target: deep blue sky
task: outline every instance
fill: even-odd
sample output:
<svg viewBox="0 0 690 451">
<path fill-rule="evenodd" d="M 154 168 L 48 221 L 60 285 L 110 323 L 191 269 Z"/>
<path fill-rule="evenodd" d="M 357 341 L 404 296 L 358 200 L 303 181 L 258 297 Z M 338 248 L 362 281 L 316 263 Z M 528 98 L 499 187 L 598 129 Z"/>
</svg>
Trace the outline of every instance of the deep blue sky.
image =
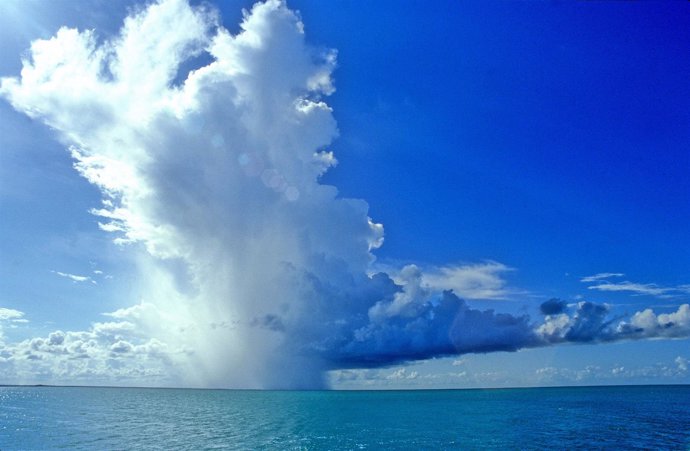
<svg viewBox="0 0 690 451">
<path fill-rule="evenodd" d="M 504 277 L 525 296 L 510 300 L 507 309 L 534 309 L 541 301 L 556 296 L 572 301 L 584 298 L 619 305 L 621 315 L 650 307 L 669 312 L 690 299 L 690 292 L 662 298 L 639 292 L 588 290 L 581 278 L 602 272 L 625 273 L 624 280 L 663 287 L 690 285 L 690 55 L 690 6 L 684 2 L 494 2 L 292 1 L 287 4 L 300 11 L 309 43 L 339 50 L 334 93 L 328 100 L 339 123 L 340 137 L 331 147 L 340 162 L 323 180 L 338 187 L 343 196 L 362 198 L 368 201 L 372 218 L 386 227 L 385 245 L 375 253 L 381 263 L 445 264 L 494 260 L 516 269 Z M 98 204 L 99 193 L 73 171 L 69 156 L 49 131 L 0 102 L 0 306 L 22 310 L 32 317 L 32 328 L 13 331 L 19 338 L 54 329 L 49 320 L 67 329 L 83 327 L 102 313 L 128 304 L 128 261 L 96 227 L 97 219 L 86 212 Z M 127 6 L 102 2 L 9 2 L 0 8 L 0 76 L 18 75 L 21 55 L 34 38 L 51 36 L 60 25 L 94 28 L 105 36 L 118 30 Z M 652 365 L 661 345 L 668 356 L 687 355 L 687 339 L 658 345 L 624 344 L 631 361 L 637 352 Z M 102 268 L 124 283 L 93 287 L 56 277 L 52 271 L 80 274 Z M 222 3 L 223 23 L 233 32 L 250 1 Z M 583 366 L 588 353 L 596 361 L 605 351 L 591 349 L 561 363 Z"/>
<path fill-rule="evenodd" d="M 373 216 L 387 225 L 387 244 L 378 254 L 385 258 L 415 258 L 436 262 L 492 258 L 519 267 L 528 284 L 557 289 L 566 272 L 579 276 L 615 269 L 647 282 L 685 283 L 690 262 L 687 226 L 690 219 L 689 82 L 690 10 L 683 4 L 504 3 L 500 4 L 449 2 L 436 8 L 424 3 L 362 5 L 351 1 L 326 11 L 316 11 L 299 4 L 311 39 L 339 48 L 338 91 L 332 100 L 343 136 L 334 146 L 342 164 L 326 178 L 345 193 L 369 200 Z M 352 45 L 357 36 L 373 37 L 371 43 Z"/>
</svg>

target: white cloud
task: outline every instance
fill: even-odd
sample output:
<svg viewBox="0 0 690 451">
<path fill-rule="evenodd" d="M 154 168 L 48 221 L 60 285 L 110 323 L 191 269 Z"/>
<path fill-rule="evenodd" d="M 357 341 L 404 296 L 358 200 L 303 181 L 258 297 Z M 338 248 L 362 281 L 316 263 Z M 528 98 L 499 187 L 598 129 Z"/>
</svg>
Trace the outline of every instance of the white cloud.
<svg viewBox="0 0 690 451">
<path fill-rule="evenodd" d="M 102 192 L 102 205 L 91 212 L 101 220 L 100 229 L 113 234 L 118 244 L 139 244 L 136 265 L 141 275 L 135 305 L 106 314 L 113 321 L 97 322 L 85 331 L 60 331 L 6 346 L 3 379 L 20 381 L 44 377 L 59 381 L 117 379 L 176 382 L 193 386 L 276 387 L 324 387 L 326 369 L 386 366 L 401 362 L 474 352 L 508 351 L 566 341 L 599 340 L 608 329 L 607 307 L 583 302 L 562 327 L 556 321 L 540 335 L 529 317 L 473 309 L 460 299 L 507 299 L 517 294 L 503 278 L 512 268 L 497 262 L 424 268 L 408 265 L 392 276 L 386 273 L 372 274 L 373 251 L 383 244 L 383 226 L 371 219 L 366 201 L 341 197 L 335 187 L 320 183 L 321 176 L 338 161 L 328 148 L 339 132 L 326 98 L 334 89 L 331 78 L 336 62 L 336 52 L 307 45 L 299 16 L 277 0 L 257 4 L 246 13 L 236 36 L 219 24 L 217 13 L 206 6 L 191 6 L 184 0 L 159 0 L 127 18 L 118 36 L 104 40 L 95 32 L 61 28 L 53 38 L 33 41 L 19 78 L 2 78 L 0 93 L 16 109 L 54 128 L 69 145 L 76 170 Z M 206 56 L 209 63 L 188 73 L 178 73 L 192 57 Z M 95 282 L 92 277 L 54 271 L 75 282 Z M 407 370 L 391 374 L 413 380 L 423 377 Z M 490 380 L 500 376 L 492 372 L 482 375 Z"/>
<path fill-rule="evenodd" d="M 488 261 L 484 263 L 450 266 L 435 268 L 430 268 L 424 271 L 423 282 L 433 289 L 438 290 L 451 289 L 462 298 L 480 300 L 504 300 L 523 293 L 507 287 L 507 283 L 502 275 L 515 270 L 499 262 Z"/>
<path fill-rule="evenodd" d="M 682 304 L 675 312 L 669 313 L 656 314 L 650 309 L 646 309 L 635 313 L 629 321 L 622 321 L 617 327 L 617 331 L 622 334 L 626 334 L 636 337 L 646 337 L 653 338 L 657 337 L 676 338 L 682 338 L 690 336 L 690 304 Z"/>
<path fill-rule="evenodd" d="M 335 188 L 317 183 L 320 176 L 338 161 L 326 147 L 337 134 L 336 122 L 323 98 L 334 91 L 330 75 L 335 65 L 335 52 L 307 46 L 299 17 L 278 0 L 256 4 L 245 16 L 237 36 L 218 25 L 217 13 L 207 6 L 193 7 L 183 0 L 161 0 L 127 19 L 118 37 L 104 43 L 94 32 L 63 28 L 51 39 L 34 41 L 19 78 L 3 78 L 0 93 L 17 109 L 54 127 L 70 145 L 77 171 L 103 192 L 103 206 L 92 211 L 102 219 L 101 229 L 116 234 L 116 243 L 141 243 L 150 255 L 139 258 L 145 281 L 140 289 L 147 302 L 168 315 L 162 325 L 149 320 L 142 327 L 162 342 L 176 341 L 194 350 L 189 381 L 206 378 L 204 383 L 249 386 L 287 383 L 279 372 L 267 368 L 293 366 L 293 379 L 318 384 L 320 365 L 273 359 L 287 355 L 276 332 L 251 327 L 254 318 L 281 313 L 297 332 L 329 327 L 324 320 L 307 318 L 309 298 L 296 279 L 302 276 L 324 281 L 351 280 L 353 274 L 358 285 L 369 285 L 366 269 L 383 238 L 383 227 L 370 219 L 366 202 L 338 197 Z M 206 53 L 211 63 L 187 74 L 177 72 L 186 60 Z M 93 281 L 89 276 L 55 272 L 76 282 Z M 115 324 L 101 323 L 95 332 L 115 334 Z M 219 324 L 244 324 L 241 328 L 209 327 Z M 309 371 L 316 376 L 302 377 L 298 373 Z"/>
<path fill-rule="evenodd" d="M 550 315 L 546 315 L 542 324 L 537 327 L 536 332 L 549 340 L 553 340 L 564 337 L 573 325 L 573 318 L 564 312 L 560 314 Z"/>
<path fill-rule="evenodd" d="M 389 318 L 398 316 L 407 317 L 414 317 L 418 315 L 431 294 L 430 290 L 422 286 L 422 274 L 420 269 L 414 265 L 407 265 L 401 270 L 395 281 L 402 286 L 402 290 L 395 294 L 392 301 L 379 301 L 369 309 L 368 314 L 371 321 L 376 322 L 384 322 Z"/>
<path fill-rule="evenodd" d="M 603 273 L 600 273 L 593 275 L 581 278 L 580 281 L 583 282 L 596 282 L 605 279 L 622 277 L 625 275 L 622 273 L 616 273 L 607 272 Z"/>
<path fill-rule="evenodd" d="M 559 300 L 551 300 L 542 304 L 542 309 L 551 313 L 545 314 L 543 322 L 535 325 L 534 331 L 545 343 L 552 344 L 567 342 L 607 342 L 636 339 L 675 338 L 685 338 L 690 337 L 690 304 L 681 304 L 675 312 L 667 313 L 656 313 L 650 309 L 636 312 L 628 319 L 622 319 L 611 314 L 611 304 L 600 304 L 584 301 L 571 305 Z M 543 308 L 546 303 L 552 310 Z"/>
<path fill-rule="evenodd" d="M 406 368 L 400 368 L 384 377 L 389 380 L 407 379 L 409 380 L 418 378 L 419 374 L 417 371 L 410 371 L 408 372 Z"/>
<path fill-rule="evenodd" d="M 595 275 L 582 278 L 580 282 L 594 284 L 587 287 L 587 289 L 608 292 L 628 292 L 637 295 L 643 295 L 652 296 L 660 298 L 671 298 L 690 293 L 688 289 L 688 285 L 682 285 L 667 287 L 660 286 L 653 283 L 639 283 L 628 281 L 610 281 L 607 279 L 624 277 L 623 273 L 601 273 Z"/>
<path fill-rule="evenodd" d="M 67 278 L 71 280 L 76 283 L 87 282 L 91 282 L 95 284 L 96 282 L 88 276 L 79 275 L 61 272 L 59 271 L 51 271 L 55 274 L 61 277 Z"/>
<path fill-rule="evenodd" d="M 111 345 L 110 350 L 115 353 L 126 353 L 131 352 L 134 348 L 134 346 L 128 342 L 123 340 L 120 340 L 115 343 Z"/>
<path fill-rule="evenodd" d="M 24 318 L 25 313 L 18 310 L 7 308 L 0 308 L 0 351 L 4 343 L 5 336 L 4 335 L 3 326 L 9 326 L 9 328 L 17 328 L 19 324 L 23 324 L 28 323 L 28 319 Z"/>
<path fill-rule="evenodd" d="M 4 321 L 8 320 L 13 321 L 24 321 L 23 316 L 24 318 L 25 313 L 18 310 L 6 308 L 0 308 L 0 321 Z"/>
<path fill-rule="evenodd" d="M 625 367 L 624 366 L 620 366 L 612 369 L 611 372 L 613 375 L 617 375 L 622 373 L 625 371 Z"/>
<path fill-rule="evenodd" d="M 587 383 L 591 383 L 591 381 L 604 378 L 611 374 L 613 370 L 605 370 L 595 365 L 588 365 L 580 369 L 549 367 L 538 368 L 535 372 L 537 380 L 541 383 L 558 383 L 564 381 L 578 384 Z"/>
<path fill-rule="evenodd" d="M 614 283 L 602 283 L 588 287 L 588 289 L 593 290 L 614 292 L 619 291 L 631 292 L 637 294 L 643 295 L 660 296 L 667 295 L 675 290 L 671 288 L 663 288 L 653 284 L 642 284 L 625 281 L 624 282 Z"/>
<path fill-rule="evenodd" d="M 669 380 L 683 380 L 686 374 L 682 367 L 683 359 L 679 357 L 675 359 L 673 364 L 661 362 L 651 365 L 627 366 L 616 364 L 606 367 L 594 365 L 588 365 L 583 368 L 547 367 L 536 369 L 535 374 L 537 384 L 553 384 L 557 385 L 568 384 L 590 384 L 594 382 L 614 384 L 658 380 L 662 378 Z"/>
<path fill-rule="evenodd" d="M 101 219 L 100 229 L 115 235 L 117 244 L 139 243 L 146 252 L 138 257 L 143 303 L 109 314 L 115 321 L 97 323 L 83 334 L 96 334 L 109 353 L 143 345 L 132 340 L 155 339 L 171 347 L 195 350 L 188 357 L 189 382 L 211 385 L 256 386 L 323 386 L 325 368 L 354 366 L 374 359 L 378 365 L 452 352 L 451 336 L 461 349 L 513 349 L 512 337 L 529 338 L 528 320 L 474 311 L 456 297 L 432 291 L 451 289 L 471 299 L 500 299 L 510 294 L 500 276 L 510 268 L 498 263 L 444 267 L 423 273 L 413 267 L 403 268 L 399 285 L 386 274 L 369 275 L 375 250 L 383 244 L 384 228 L 370 218 L 366 201 L 341 197 L 335 188 L 320 183 L 320 177 L 338 161 L 327 147 L 339 132 L 325 97 L 335 91 L 330 77 L 336 63 L 336 52 L 307 45 L 299 17 L 278 0 L 259 3 L 246 13 L 236 36 L 218 24 L 216 13 L 205 7 L 192 7 L 183 0 L 160 0 L 127 19 L 118 37 L 103 41 L 95 32 L 61 28 L 53 38 L 34 41 L 19 78 L 2 78 L 0 93 L 17 109 L 57 130 L 69 144 L 76 171 L 102 191 L 102 206 L 91 211 Z M 477 318 L 486 334 L 475 333 L 465 344 L 461 324 Z M 211 62 L 187 74 L 179 72 L 187 60 L 204 54 Z M 76 282 L 95 281 L 86 275 L 55 272 Z"/>
<path fill-rule="evenodd" d="M 130 307 L 119 309 L 113 312 L 105 313 L 103 315 L 123 320 L 139 320 L 147 316 L 154 316 L 158 317 L 161 313 L 155 305 L 150 303 L 142 302 L 142 303 L 134 305 Z"/>
<path fill-rule="evenodd" d="M 366 385 L 380 378 L 380 370 L 362 369 L 348 369 L 344 370 L 332 370 L 329 375 L 331 380 L 335 383 L 340 383 L 351 384 L 353 383 Z"/>
<path fill-rule="evenodd" d="M 19 383 L 42 383 L 129 384 L 176 385 L 191 382 L 184 377 L 190 351 L 186 348 L 174 346 L 149 337 L 146 332 L 148 325 L 142 322 L 117 321 L 119 322 L 94 323 L 89 329 L 82 331 L 53 331 L 45 337 L 36 337 L 15 343 L 5 344 L 2 349 L 3 354 L 0 371 L 4 380 L 13 380 Z"/>
</svg>

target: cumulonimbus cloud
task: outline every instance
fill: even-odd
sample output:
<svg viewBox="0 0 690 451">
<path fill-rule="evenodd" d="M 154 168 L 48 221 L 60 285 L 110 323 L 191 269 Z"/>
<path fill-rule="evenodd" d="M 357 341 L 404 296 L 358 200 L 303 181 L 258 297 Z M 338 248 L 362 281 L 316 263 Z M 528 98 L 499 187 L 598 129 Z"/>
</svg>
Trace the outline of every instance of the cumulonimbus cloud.
<svg viewBox="0 0 690 451">
<path fill-rule="evenodd" d="M 643 312 L 628 323 L 610 319 L 607 307 L 583 302 L 574 309 L 555 301 L 544 308 L 545 321 L 472 308 L 446 287 L 479 298 L 504 298 L 508 293 L 497 274 L 510 268 L 493 262 L 471 268 L 448 267 L 426 274 L 413 264 L 401 269 L 395 279 L 385 272 L 372 273 L 373 251 L 383 244 L 383 227 L 371 219 L 366 201 L 338 196 L 337 188 L 320 183 L 320 178 L 337 160 L 327 147 L 339 133 L 326 97 L 334 91 L 331 75 L 336 63 L 336 51 L 308 46 L 299 16 L 279 0 L 260 2 L 245 14 L 239 34 L 233 35 L 221 25 L 216 12 L 205 6 L 192 7 L 185 0 L 160 0 L 126 19 L 118 37 L 101 43 L 94 32 L 63 28 L 51 39 L 34 41 L 19 78 L 3 78 L 0 92 L 15 108 L 55 129 L 68 144 L 77 171 L 103 192 L 102 206 L 92 209 L 104 231 L 116 234 L 116 242 L 140 250 L 139 268 L 145 275 L 144 302 L 109 314 L 115 321 L 95 323 L 89 331 L 58 333 L 5 347 L 0 362 L 5 373 L 28 378 L 37 371 L 88 377 L 158 378 L 174 374 L 175 383 L 204 386 L 279 387 L 323 387 L 325 371 L 330 369 L 385 366 L 412 360 L 474 352 L 509 351 L 564 342 L 589 342 L 657 336 L 688 336 L 686 311 L 681 308 L 671 320 Z M 209 62 L 184 74 L 188 61 Z"/>
</svg>

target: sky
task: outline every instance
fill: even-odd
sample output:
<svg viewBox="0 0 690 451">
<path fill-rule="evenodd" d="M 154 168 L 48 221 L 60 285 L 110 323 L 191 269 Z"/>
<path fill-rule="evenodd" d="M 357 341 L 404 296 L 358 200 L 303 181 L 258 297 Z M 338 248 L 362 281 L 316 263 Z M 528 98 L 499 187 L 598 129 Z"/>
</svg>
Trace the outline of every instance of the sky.
<svg viewBox="0 0 690 451">
<path fill-rule="evenodd" d="M 227 1 L 219 4 L 165 0 L 153 3 L 60 0 L 52 2 L 8 0 L 0 8 L 0 384 L 28 383 L 263 388 L 451 388 L 652 383 L 690 383 L 690 237 L 686 230 L 690 219 L 690 81 L 690 6 L 683 3 L 525 2 L 399 2 Z"/>
</svg>

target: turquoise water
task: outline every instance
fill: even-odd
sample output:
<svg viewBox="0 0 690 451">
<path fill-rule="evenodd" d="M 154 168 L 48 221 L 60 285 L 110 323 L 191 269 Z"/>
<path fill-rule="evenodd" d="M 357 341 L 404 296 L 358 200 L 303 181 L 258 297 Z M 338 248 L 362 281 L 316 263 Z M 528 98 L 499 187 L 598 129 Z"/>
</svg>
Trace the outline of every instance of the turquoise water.
<svg viewBox="0 0 690 451">
<path fill-rule="evenodd" d="M 639 386 L 629 387 L 554 388 L 521 389 L 358 392 L 316 391 L 311 392 L 112 388 L 44 387 L 0 387 L 0 449 L 324 449 L 526 449 L 543 448 L 690 449 L 690 386 Z"/>
</svg>

